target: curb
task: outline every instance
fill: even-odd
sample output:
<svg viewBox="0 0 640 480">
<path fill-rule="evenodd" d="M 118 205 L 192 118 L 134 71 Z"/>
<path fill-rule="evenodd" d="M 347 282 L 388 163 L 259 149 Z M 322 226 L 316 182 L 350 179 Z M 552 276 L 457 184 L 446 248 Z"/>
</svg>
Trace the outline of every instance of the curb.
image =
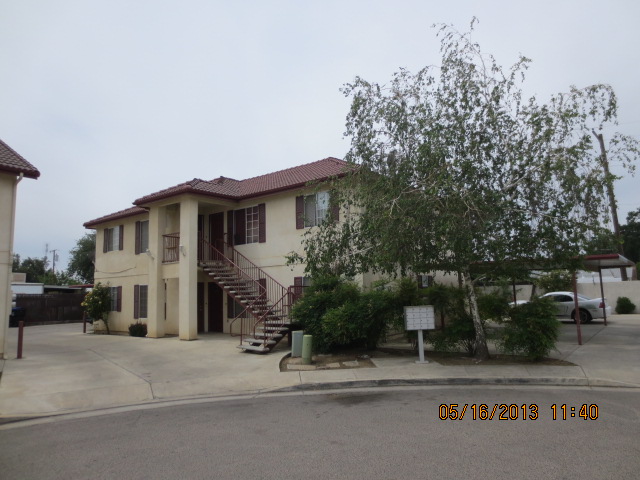
<svg viewBox="0 0 640 480">
<path fill-rule="evenodd" d="M 307 383 L 273 390 L 271 392 L 297 392 L 330 390 L 354 388 L 391 387 L 400 386 L 435 386 L 514 385 L 547 386 L 582 387 L 634 388 L 640 388 L 640 385 L 617 382 L 600 379 L 576 378 L 551 378 L 539 377 L 521 378 L 515 377 L 511 378 L 499 377 L 472 378 L 466 377 L 452 377 L 446 378 L 402 379 L 358 380 L 339 382 Z"/>
</svg>

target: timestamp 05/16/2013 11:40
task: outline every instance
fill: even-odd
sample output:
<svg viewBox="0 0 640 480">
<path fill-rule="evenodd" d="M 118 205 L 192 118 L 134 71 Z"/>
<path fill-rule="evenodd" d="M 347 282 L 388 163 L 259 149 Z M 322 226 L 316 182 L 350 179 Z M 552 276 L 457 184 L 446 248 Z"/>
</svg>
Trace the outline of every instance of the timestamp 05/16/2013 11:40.
<svg viewBox="0 0 640 480">
<path fill-rule="evenodd" d="M 541 410 L 538 404 L 504 404 L 440 404 L 439 409 L 439 419 L 444 420 L 462 420 L 466 418 L 473 420 L 538 420 L 541 416 Z M 551 404 L 548 411 L 552 420 L 566 420 L 574 418 L 585 420 L 597 420 L 599 415 L 599 409 L 597 404 L 580 404 L 575 406 L 564 404 Z"/>
</svg>

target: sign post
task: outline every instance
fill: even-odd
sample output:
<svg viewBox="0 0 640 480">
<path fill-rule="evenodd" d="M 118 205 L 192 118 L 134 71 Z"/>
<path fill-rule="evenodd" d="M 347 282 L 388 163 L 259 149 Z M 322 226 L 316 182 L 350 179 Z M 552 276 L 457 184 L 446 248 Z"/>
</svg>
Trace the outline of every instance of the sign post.
<svg viewBox="0 0 640 480">
<path fill-rule="evenodd" d="M 422 305 L 420 306 L 405 306 L 404 309 L 405 324 L 406 330 L 417 330 L 418 338 L 419 360 L 415 363 L 422 364 L 429 363 L 424 357 L 424 351 L 423 330 L 430 330 L 435 329 L 435 318 L 434 307 L 431 305 Z"/>
</svg>

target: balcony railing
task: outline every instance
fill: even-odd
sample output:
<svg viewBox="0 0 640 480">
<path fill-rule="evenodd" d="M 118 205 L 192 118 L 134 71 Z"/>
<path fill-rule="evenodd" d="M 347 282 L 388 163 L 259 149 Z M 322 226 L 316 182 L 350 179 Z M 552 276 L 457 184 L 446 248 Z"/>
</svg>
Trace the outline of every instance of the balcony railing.
<svg viewBox="0 0 640 480">
<path fill-rule="evenodd" d="M 180 232 L 175 233 L 163 235 L 163 263 L 179 262 L 179 258 Z"/>
</svg>

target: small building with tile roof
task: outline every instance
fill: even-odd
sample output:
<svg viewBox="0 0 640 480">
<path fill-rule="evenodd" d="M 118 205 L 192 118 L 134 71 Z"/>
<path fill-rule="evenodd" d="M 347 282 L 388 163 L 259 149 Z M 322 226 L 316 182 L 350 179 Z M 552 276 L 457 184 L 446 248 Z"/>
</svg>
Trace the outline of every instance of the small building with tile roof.
<svg viewBox="0 0 640 480">
<path fill-rule="evenodd" d="M 3 141 L 0 139 L 0 359 L 4 358 L 9 318 L 11 311 L 11 302 L 10 277 L 13 261 L 13 240 L 14 234 L 17 190 L 19 182 L 24 178 L 37 179 L 40 175 L 39 170 Z"/>
<path fill-rule="evenodd" d="M 185 340 L 195 339 L 200 334 L 211 332 L 243 334 L 269 315 L 273 324 L 276 312 L 288 309 L 290 300 L 305 282 L 303 265 L 286 266 L 286 256 L 293 252 L 302 253 L 301 239 L 308 229 L 328 219 L 340 220 L 340 207 L 331 204 L 329 183 L 355 171 L 354 166 L 340 159 L 330 157 L 318 161 L 243 180 L 220 177 L 209 180 L 195 178 L 133 200 L 133 206 L 86 222 L 84 226 L 97 232 L 97 243 L 95 281 L 110 285 L 112 293 L 112 312 L 110 316 L 110 328 L 116 331 L 126 330 L 133 321 L 145 321 L 149 337 L 176 335 Z M 232 285 L 252 289 L 253 297 Z M 225 274 L 211 270 L 222 266 L 228 270 Z M 263 304 L 270 305 L 268 313 Z"/>
</svg>

